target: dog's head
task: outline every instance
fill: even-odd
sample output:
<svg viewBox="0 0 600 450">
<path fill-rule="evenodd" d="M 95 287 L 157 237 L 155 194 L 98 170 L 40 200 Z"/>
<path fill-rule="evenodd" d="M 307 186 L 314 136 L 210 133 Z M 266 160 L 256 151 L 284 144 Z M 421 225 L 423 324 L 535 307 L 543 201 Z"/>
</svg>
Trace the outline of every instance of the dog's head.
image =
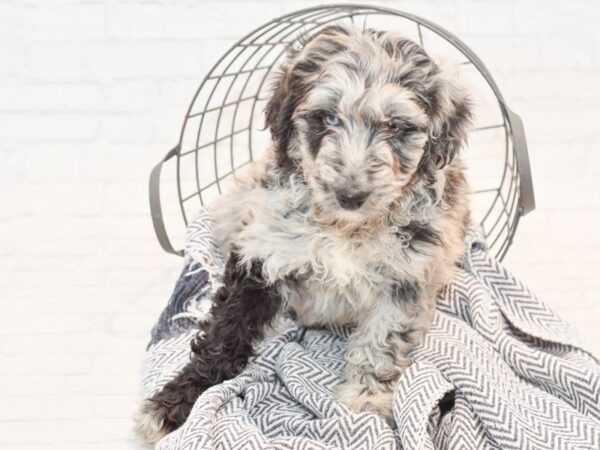
<svg viewBox="0 0 600 450">
<path fill-rule="evenodd" d="M 436 172 L 451 162 L 465 141 L 470 114 L 468 100 L 447 78 L 420 46 L 391 32 L 366 31 L 332 25 L 312 36 L 298 49 L 292 50 L 280 73 L 266 111 L 266 120 L 275 144 L 278 164 L 281 169 L 300 172 L 312 190 L 312 198 L 319 212 L 335 220 L 358 221 L 382 215 L 417 180 L 434 180 Z"/>
</svg>

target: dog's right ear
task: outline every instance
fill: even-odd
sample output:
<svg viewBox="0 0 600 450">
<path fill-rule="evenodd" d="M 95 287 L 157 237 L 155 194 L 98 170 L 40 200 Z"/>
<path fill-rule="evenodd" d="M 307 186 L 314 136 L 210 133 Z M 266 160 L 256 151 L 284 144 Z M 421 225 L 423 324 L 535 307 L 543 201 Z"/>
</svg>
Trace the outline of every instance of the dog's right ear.
<svg viewBox="0 0 600 450">
<path fill-rule="evenodd" d="M 286 64 L 279 69 L 270 97 L 265 109 L 265 117 L 266 125 L 269 129 L 275 146 L 277 161 L 277 166 L 281 168 L 292 168 L 294 163 L 289 156 L 288 149 L 289 143 L 294 133 L 294 126 L 292 121 L 292 117 L 300 99 L 295 95 L 291 94 L 290 78 L 291 68 Z"/>
<path fill-rule="evenodd" d="M 299 48 L 291 48 L 288 53 L 287 60 L 276 75 L 271 93 L 270 99 L 265 108 L 266 127 L 270 130 L 276 149 L 278 167 L 292 169 L 296 164 L 291 155 L 290 143 L 296 131 L 292 119 L 295 111 L 315 83 L 322 65 L 331 55 L 344 49 L 343 38 L 349 36 L 350 30 L 338 25 L 332 25 L 324 28 L 310 36 L 301 36 L 299 40 Z"/>
</svg>

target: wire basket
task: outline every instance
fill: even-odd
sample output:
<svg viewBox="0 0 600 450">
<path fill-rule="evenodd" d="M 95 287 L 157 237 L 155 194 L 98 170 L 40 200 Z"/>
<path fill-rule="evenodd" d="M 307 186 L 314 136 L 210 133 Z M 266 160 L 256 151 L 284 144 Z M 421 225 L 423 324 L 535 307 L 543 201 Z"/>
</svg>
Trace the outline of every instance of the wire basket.
<svg viewBox="0 0 600 450">
<path fill-rule="evenodd" d="M 475 107 L 475 122 L 470 134 L 468 147 L 462 154 L 467 166 L 467 176 L 473 190 L 471 202 L 474 217 L 479 221 L 491 252 L 502 259 L 510 246 L 521 216 L 534 209 L 535 203 L 524 129 L 520 117 L 509 109 L 490 73 L 478 57 L 459 39 L 434 23 L 408 13 L 375 6 L 338 4 L 304 9 L 273 19 L 242 38 L 221 57 L 206 76 L 195 94 L 185 117 L 178 143 L 153 170 L 150 179 L 150 203 L 153 222 L 157 237 L 164 251 L 181 255 L 182 251 L 174 250 L 165 222 L 160 195 L 160 176 L 164 162 L 176 157 L 176 181 L 180 223 L 177 228 L 183 229 L 201 206 L 210 204 L 233 183 L 233 173 L 254 159 L 270 144 L 270 133 L 264 129 L 264 107 L 268 98 L 271 75 L 285 57 L 287 47 L 296 41 L 301 34 L 311 34 L 334 22 L 350 22 L 357 26 L 399 31 L 418 42 L 433 56 L 455 64 L 462 78 L 467 81 Z"/>
</svg>

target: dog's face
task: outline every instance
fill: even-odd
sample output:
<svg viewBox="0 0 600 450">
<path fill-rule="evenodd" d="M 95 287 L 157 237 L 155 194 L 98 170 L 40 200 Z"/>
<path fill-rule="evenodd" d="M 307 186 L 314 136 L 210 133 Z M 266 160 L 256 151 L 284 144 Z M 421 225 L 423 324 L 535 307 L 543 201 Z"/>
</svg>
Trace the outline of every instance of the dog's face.
<svg viewBox="0 0 600 450">
<path fill-rule="evenodd" d="M 434 178 L 435 172 L 451 161 L 465 139 L 469 113 L 466 99 L 445 80 L 435 64 L 417 44 L 393 34 L 332 26 L 319 32 L 290 56 L 267 108 L 267 120 L 277 147 L 279 165 L 283 168 L 299 169 L 311 189 L 313 202 L 319 214 L 337 221 L 358 222 L 384 214 L 412 183 L 423 177 Z"/>
</svg>

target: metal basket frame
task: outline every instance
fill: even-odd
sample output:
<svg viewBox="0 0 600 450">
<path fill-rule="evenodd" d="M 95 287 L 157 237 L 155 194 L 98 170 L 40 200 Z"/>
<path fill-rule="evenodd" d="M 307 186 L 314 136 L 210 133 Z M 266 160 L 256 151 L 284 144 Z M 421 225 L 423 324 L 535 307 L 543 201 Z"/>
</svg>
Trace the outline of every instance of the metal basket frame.
<svg viewBox="0 0 600 450">
<path fill-rule="evenodd" d="M 535 201 L 526 139 L 522 119 L 509 108 L 488 69 L 474 52 L 456 36 L 436 24 L 412 14 L 384 7 L 355 4 L 332 4 L 302 9 L 273 19 L 239 39 L 213 66 L 196 91 L 185 117 L 177 145 L 169 151 L 151 172 L 149 188 L 151 215 L 156 235 L 161 246 L 167 252 L 183 256 L 183 250 L 176 250 L 171 243 L 165 226 L 160 197 L 160 177 L 163 164 L 173 157 L 177 157 L 177 184 L 180 209 L 186 227 L 189 220 L 183 205 L 196 196 L 203 205 L 202 192 L 215 184 L 220 194 L 222 180 L 241 167 L 235 167 L 233 156 L 233 135 L 248 131 L 248 151 L 252 161 L 252 121 L 255 114 L 250 114 L 250 124 L 242 129 L 234 130 L 235 118 L 241 102 L 253 100 L 252 112 L 260 99 L 258 95 L 273 68 L 278 65 L 285 48 L 278 54 L 270 65 L 260 66 L 266 55 L 279 45 L 287 45 L 297 40 L 297 32 L 309 33 L 338 20 L 380 14 L 400 17 L 416 23 L 421 46 L 423 46 L 422 28 L 428 29 L 454 46 L 468 60 L 462 64 L 472 64 L 484 78 L 496 97 L 504 123 L 473 129 L 477 131 L 492 128 L 504 128 L 506 161 L 497 194 L 482 221 L 484 223 L 499 201 L 506 216 L 504 223 L 499 222 L 503 215 L 499 215 L 488 232 L 484 231 L 490 247 L 497 247 L 496 256 L 502 260 L 512 243 L 520 218 L 535 208 Z M 249 76 L 237 100 L 215 107 L 207 108 L 219 83 L 226 77 L 234 77 L 224 97 L 224 102 L 239 74 L 267 69 L 255 96 L 241 98 L 242 94 L 249 80 Z M 219 121 L 224 107 L 236 106 L 230 133 L 219 138 L 217 124 L 213 140 L 202 145 L 198 145 L 205 114 L 212 111 L 219 111 Z M 200 183 L 198 168 L 198 151 L 213 145 L 215 179 L 205 186 Z M 184 196 L 181 187 L 181 170 L 182 158 L 189 157 L 190 153 L 195 155 L 196 192 Z M 247 47 L 257 47 L 244 62 L 242 69 L 265 44 L 272 48 L 255 63 L 253 68 L 227 73 L 229 68 Z M 216 151 L 218 142 L 230 138 L 231 171 L 222 176 L 218 174 Z M 188 119 L 201 116 L 195 148 L 187 150 L 181 148 Z M 209 80 L 216 80 L 202 111 L 192 113 L 196 100 Z M 287 26 L 270 38 L 268 43 L 257 43 L 259 38 L 276 29 L 281 23 Z M 221 72 L 216 69 L 237 49 L 237 54 Z M 503 197 L 500 191 L 505 181 L 510 183 L 507 199 Z M 493 229 L 496 236 L 490 237 Z M 498 241 L 504 235 L 504 241 Z"/>
</svg>

